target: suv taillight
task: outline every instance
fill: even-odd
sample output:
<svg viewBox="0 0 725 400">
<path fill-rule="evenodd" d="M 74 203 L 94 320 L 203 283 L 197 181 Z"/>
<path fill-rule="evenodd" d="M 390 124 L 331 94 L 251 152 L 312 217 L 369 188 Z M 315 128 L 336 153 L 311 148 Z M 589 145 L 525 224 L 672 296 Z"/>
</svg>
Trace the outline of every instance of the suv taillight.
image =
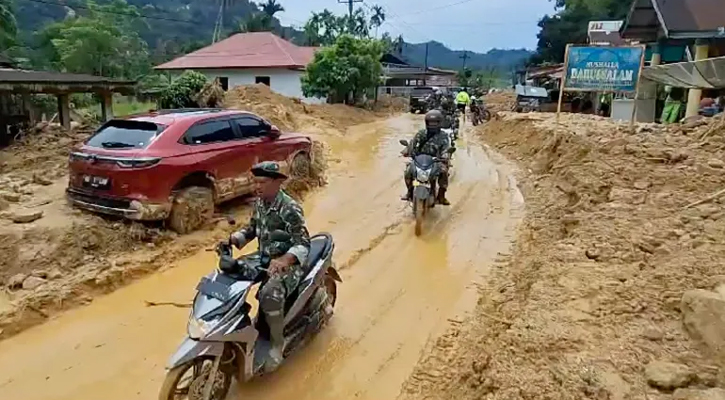
<svg viewBox="0 0 725 400">
<path fill-rule="evenodd" d="M 152 166 L 160 162 L 162 158 L 152 157 L 145 158 L 132 158 L 121 160 L 117 160 L 116 162 L 119 167 L 126 168 L 144 168 Z"/>
</svg>

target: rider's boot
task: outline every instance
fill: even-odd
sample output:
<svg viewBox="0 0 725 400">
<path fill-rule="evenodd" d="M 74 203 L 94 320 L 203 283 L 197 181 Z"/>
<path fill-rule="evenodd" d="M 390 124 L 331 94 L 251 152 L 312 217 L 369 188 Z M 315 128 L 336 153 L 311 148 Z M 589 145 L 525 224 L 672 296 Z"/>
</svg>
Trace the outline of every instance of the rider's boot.
<svg viewBox="0 0 725 400">
<path fill-rule="evenodd" d="M 450 203 L 445 197 L 447 189 L 441 188 L 438 190 L 437 201 L 438 204 L 446 206 L 450 205 Z"/>
<path fill-rule="evenodd" d="M 271 346 L 268 357 L 264 366 L 267 373 L 274 371 L 279 367 L 284 359 L 284 345 L 285 341 L 284 336 L 284 315 L 281 311 L 278 315 L 265 315 L 270 331 L 270 336 Z"/>
<path fill-rule="evenodd" d="M 408 187 L 405 195 L 401 197 L 401 200 L 406 201 L 411 201 L 413 198 L 413 189 L 412 187 Z"/>
</svg>

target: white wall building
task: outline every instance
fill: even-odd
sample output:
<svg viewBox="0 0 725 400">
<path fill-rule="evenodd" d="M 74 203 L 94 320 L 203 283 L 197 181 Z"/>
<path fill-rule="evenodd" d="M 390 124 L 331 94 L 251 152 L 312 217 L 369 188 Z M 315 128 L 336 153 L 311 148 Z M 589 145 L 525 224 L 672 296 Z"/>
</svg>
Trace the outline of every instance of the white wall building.
<svg viewBox="0 0 725 400">
<path fill-rule="evenodd" d="M 297 46 L 269 32 L 240 33 L 216 43 L 158 66 L 156 70 L 167 71 L 173 74 L 180 74 L 187 70 L 194 70 L 203 74 L 209 79 L 219 78 L 225 90 L 236 86 L 260 83 L 268 85 L 272 91 L 288 97 L 295 97 L 309 103 L 323 103 L 325 99 L 303 97 L 301 86 L 301 78 L 307 65 L 314 57 L 315 48 Z"/>
</svg>

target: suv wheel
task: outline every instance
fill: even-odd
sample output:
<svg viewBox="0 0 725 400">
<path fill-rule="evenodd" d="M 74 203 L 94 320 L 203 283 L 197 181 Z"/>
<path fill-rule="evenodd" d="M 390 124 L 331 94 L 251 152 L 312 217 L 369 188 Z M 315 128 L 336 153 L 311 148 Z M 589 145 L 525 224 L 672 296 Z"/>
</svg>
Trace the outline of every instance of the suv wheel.
<svg viewBox="0 0 725 400">
<path fill-rule="evenodd" d="M 290 165 L 290 174 L 292 178 L 306 178 L 310 177 L 311 173 L 311 160 L 308 154 L 301 153 L 296 155 L 293 159 Z"/>
<path fill-rule="evenodd" d="M 213 217 L 214 209 L 214 200 L 212 190 L 208 188 L 195 186 L 190 186 L 178 192 L 173 201 L 172 207 L 168 222 L 171 229 L 180 234 L 188 233 L 197 229 L 207 222 Z"/>
</svg>

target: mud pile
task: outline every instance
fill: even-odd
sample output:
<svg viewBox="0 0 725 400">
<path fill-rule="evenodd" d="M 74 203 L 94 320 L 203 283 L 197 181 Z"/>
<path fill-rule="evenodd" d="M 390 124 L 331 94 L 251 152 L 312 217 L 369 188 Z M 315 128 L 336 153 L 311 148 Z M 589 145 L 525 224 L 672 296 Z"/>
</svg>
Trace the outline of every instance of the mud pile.
<svg viewBox="0 0 725 400">
<path fill-rule="evenodd" d="M 305 104 L 298 99 L 286 97 L 272 92 L 267 85 L 260 84 L 245 86 L 238 86 L 229 91 L 224 101 L 225 107 L 230 108 L 250 111 L 263 116 L 283 130 L 296 131 L 319 127 L 323 128 L 341 128 L 372 121 L 376 115 L 364 109 L 337 104 Z"/>
<path fill-rule="evenodd" d="M 514 106 L 516 101 L 516 97 L 515 93 L 507 91 L 502 92 L 497 92 L 489 94 L 484 97 L 484 103 L 487 108 L 488 109 L 493 112 L 511 111 Z"/>
<path fill-rule="evenodd" d="M 8 147 L 0 150 L 0 174 L 12 173 L 17 175 L 25 172 L 42 171 L 52 174 L 50 178 L 66 172 L 68 156 L 73 146 L 86 140 L 93 133 L 93 128 L 86 125 L 67 131 L 59 126 L 41 123 L 34 128 L 24 132 L 23 136 Z"/>
<path fill-rule="evenodd" d="M 527 204 L 527 214 L 512 254 L 501 254 L 481 289 L 478 307 L 470 320 L 437 340 L 430 355 L 422 360 L 403 390 L 403 398 L 460 399 L 673 399 L 699 399 L 722 394 L 721 390 L 708 387 L 725 387 L 723 348 L 724 298 L 716 292 L 725 281 L 725 214 L 722 209 L 725 202 L 725 128 L 717 121 L 670 127 L 638 125 L 634 133 L 627 126 L 593 116 L 563 115 L 559 125 L 551 114 L 506 115 L 503 120 L 490 122 L 476 132 L 483 141 L 520 163 L 522 188 Z"/>
</svg>

